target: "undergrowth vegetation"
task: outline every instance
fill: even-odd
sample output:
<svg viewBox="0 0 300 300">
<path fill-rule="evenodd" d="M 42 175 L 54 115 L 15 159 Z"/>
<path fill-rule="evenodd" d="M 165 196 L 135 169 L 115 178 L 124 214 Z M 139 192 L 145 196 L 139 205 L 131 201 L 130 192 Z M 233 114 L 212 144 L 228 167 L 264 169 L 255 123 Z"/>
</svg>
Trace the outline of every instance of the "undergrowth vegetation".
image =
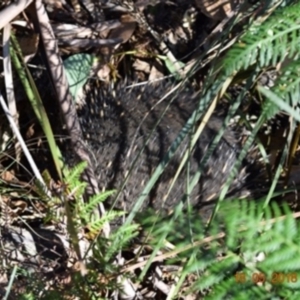
<svg viewBox="0 0 300 300">
<path fill-rule="evenodd" d="M 300 299 L 300 250 L 297 189 L 288 178 L 292 174 L 294 179 L 299 176 L 293 167 L 298 154 L 299 140 L 299 100 L 300 4 L 296 1 L 286 2 L 280 6 L 269 1 L 264 13 L 259 19 L 251 18 L 232 44 L 229 40 L 231 25 L 218 37 L 222 49 L 211 61 L 200 91 L 198 108 L 191 117 L 186 126 L 202 118 L 208 118 L 224 97 L 230 105 L 222 128 L 201 161 L 199 171 L 193 178 L 187 177 L 189 191 L 197 184 L 207 161 L 215 146 L 234 117 L 239 115 L 238 124 L 249 131 L 231 175 L 223 188 L 209 220 L 202 220 L 196 209 L 184 210 L 181 202 L 169 216 L 155 214 L 150 211 L 139 213 L 139 209 L 184 137 L 185 128 L 174 142 L 168 154 L 155 171 L 130 213 L 107 209 L 105 213 L 95 214 L 100 204 L 104 205 L 107 198 L 116 196 L 120 191 L 104 191 L 87 197 L 85 193 L 88 184 L 80 177 L 87 165 L 82 162 L 70 170 L 64 166 L 47 115 L 28 68 L 24 69 L 25 64 L 14 39 L 11 52 L 15 68 L 27 90 L 27 94 L 49 144 L 54 166 L 58 176 L 56 181 L 49 175 L 35 173 L 35 182 L 24 186 L 22 193 L 8 180 L 11 164 L 1 167 L 1 232 L 3 240 L 8 228 L 16 229 L 20 224 L 29 230 L 28 220 L 14 213 L 11 221 L 7 221 L 7 215 L 13 214 L 9 210 L 9 199 L 32 193 L 34 197 L 26 196 L 26 207 L 32 205 L 42 212 L 38 223 L 50 224 L 64 234 L 61 240 L 69 256 L 64 266 L 68 271 L 61 275 L 51 270 L 45 277 L 21 264 L 14 267 L 3 258 L 1 272 L 9 275 L 4 287 L 6 292 L 5 299 L 111 299 L 113 293 L 123 300 L 127 294 L 125 282 L 132 281 L 137 289 L 149 286 L 158 267 L 163 269 L 159 275 L 161 280 L 168 283 L 167 295 L 157 293 L 157 299 Z M 248 199 L 233 199 L 225 202 L 227 192 L 243 161 L 255 144 L 268 175 L 262 183 L 263 190 L 256 199 L 252 194 Z M 270 151 L 257 137 L 265 125 L 277 120 L 278 115 L 288 118 L 284 142 L 276 147 L 276 162 L 272 161 Z M 6 162 L 16 144 L 3 142 L 0 159 Z M 109 236 L 104 236 L 102 232 L 107 223 L 122 218 L 123 224 L 110 232 Z M 276 75 L 271 85 L 262 84 L 260 78 L 271 71 L 275 71 Z M 257 108 L 255 119 L 247 110 L 254 101 Z M 80 78 L 80 88 L 87 81 L 89 72 L 84 71 Z M 179 82 L 183 84 L 195 75 L 195 70 Z M 229 89 L 238 86 L 238 93 L 232 96 Z M 76 68 L 71 59 L 65 68 Z M 32 157 L 33 170 L 38 170 Z M 8 254 L 1 250 L 1 258 Z"/>
</svg>

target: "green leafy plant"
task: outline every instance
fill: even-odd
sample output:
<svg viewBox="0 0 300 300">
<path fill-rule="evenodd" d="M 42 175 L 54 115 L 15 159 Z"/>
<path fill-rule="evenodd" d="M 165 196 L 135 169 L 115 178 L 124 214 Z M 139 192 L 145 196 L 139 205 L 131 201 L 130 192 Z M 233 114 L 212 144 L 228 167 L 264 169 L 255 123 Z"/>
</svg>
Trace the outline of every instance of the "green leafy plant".
<svg viewBox="0 0 300 300">
<path fill-rule="evenodd" d="M 160 221 L 158 217 L 143 220 L 143 226 L 150 229 L 154 247 L 161 248 L 165 239 L 175 244 L 175 250 L 169 253 L 178 256 L 169 261 L 173 263 L 185 259 L 185 266 L 172 297 L 177 298 L 182 282 L 192 273 L 198 273 L 199 279 L 187 293 L 201 291 L 204 299 L 222 299 L 230 297 L 237 299 L 250 299 L 260 297 L 278 296 L 295 299 L 300 296 L 296 291 L 299 287 L 299 267 L 296 261 L 299 254 L 298 224 L 286 205 L 280 206 L 274 203 L 270 204 L 279 176 L 288 156 L 293 134 L 292 127 L 286 144 L 282 145 L 282 154 L 271 184 L 270 190 L 260 204 L 256 201 L 232 202 L 226 203 L 221 201 L 217 204 L 214 216 L 208 227 L 200 220 L 198 215 L 193 217 L 185 213 L 180 213 L 175 217 Z M 283 110 L 296 120 L 300 120 L 297 105 L 299 101 L 299 87 L 298 62 L 300 27 L 299 15 L 300 9 L 299 3 L 293 3 L 289 6 L 279 8 L 264 22 L 259 20 L 250 25 L 223 57 L 215 59 L 215 66 L 205 82 L 201 97 L 202 110 L 198 110 L 200 115 L 215 101 L 219 100 L 230 87 L 234 85 L 237 78 L 246 71 L 248 75 L 230 108 L 224 126 L 237 112 L 243 100 L 250 91 L 250 100 L 255 90 L 264 96 L 257 122 L 253 126 L 234 168 L 238 169 L 248 152 L 263 124 Z M 258 79 L 261 73 L 272 67 L 277 67 L 277 77 L 272 87 L 262 87 Z M 244 274 L 247 282 L 238 282 L 238 274 Z M 279 286 L 275 280 L 278 272 L 283 278 Z M 216 240 L 225 237 L 223 247 Z M 226 187 L 220 196 L 220 200 L 225 199 Z M 264 282 L 261 286 L 257 284 L 259 275 Z M 235 175 L 235 170 L 228 180 L 228 186 Z M 210 245 L 203 250 L 198 248 L 206 243 Z M 260 261 L 254 259 L 261 254 L 265 257 Z M 203 167 L 207 157 L 202 158 Z M 192 179 L 190 183 L 195 183 L 198 179 Z"/>
<path fill-rule="evenodd" d="M 39 93 L 35 83 L 29 70 L 27 66 L 24 62 L 24 58 L 21 50 L 15 37 L 12 34 L 12 46 L 10 49 L 11 54 L 14 65 L 20 78 L 26 94 L 29 100 L 39 122 L 44 132 L 48 142 L 51 152 L 56 169 L 58 175 L 61 179 L 63 174 L 61 173 L 62 165 L 62 156 L 58 147 L 57 147 L 53 132 L 50 123 L 49 119 L 46 112 Z"/>
<path fill-rule="evenodd" d="M 163 161 L 153 173 L 153 177 L 146 185 L 125 223 L 113 232 L 109 238 L 103 238 L 100 234 L 104 223 L 113 221 L 123 216 L 124 212 L 108 211 L 102 218 L 92 219 L 91 214 L 97 205 L 114 195 L 115 191 L 108 191 L 92 197 L 86 202 L 82 201 L 86 184 L 81 182 L 80 176 L 86 166 L 83 162 L 65 174 L 61 192 L 51 200 L 40 188 L 41 199 L 50 206 L 47 220 L 52 220 L 54 224 L 60 219 L 67 219 L 67 227 L 72 246 L 80 258 L 78 232 L 87 231 L 86 235 L 91 242 L 89 249 L 92 253 L 87 262 L 88 273 L 83 277 L 78 271 L 71 274 L 73 281 L 66 294 L 85 299 L 100 299 L 101 291 L 113 291 L 120 288 L 119 274 L 130 277 L 137 283 L 141 283 L 154 262 L 179 266 L 173 287 L 167 299 L 185 298 L 192 293 L 203 299 L 268 299 L 273 298 L 298 299 L 300 269 L 299 262 L 299 234 L 298 214 L 293 214 L 286 204 L 271 203 L 279 176 L 284 166 L 292 142 L 293 126 L 286 144 L 282 145 L 282 152 L 278 166 L 273 175 L 270 190 L 260 202 L 253 199 L 225 201 L 226 190 L 253 143 L 263 124 L 282 111 L 288 112 L 291 117 L 299 121 L 299 112 L 296 107 L 299 101 L 299 69 L 300 3 L 285 2 L 286 6 L 277 8 L 266 19 L 262 18 L 246 26 L 243 32 L 223 56 L 216 56 L 212 63 L 199 98 L 199 106 L 174 143 Z M 196 184 L 209 157 L 232 117 L 238 113 L 242 103 L 250 93 L 250 100 L 255 92 L 263 96 L 260 104 L 260 113 L 253 127 L 247 126 L 251 131 L 237 161 L 231 177 L 225 185 L 210 222 L 206 224 L 195 210 L 183 211 L 181 203 L 171 217 L 152 214 L 137 219 L 141 225 L 131 224 L 137 212 L 174 152 L 189 130 L 208 110 L 212 112 L 216 104 L 237 81 L 240 85 L 239 92 L 232 101 L 222 128 L 209 149 L 202 159 L 198 172 L 194 178 L 186 178 L 190 183 L 189 190 Z M 129 248 L 137 235 L 137 228 L 141 228 L 148 234 L 142 245 L 151 245 L 152 252 L 138 276 L 115 264 L 116 254 Z M 74 87 L 72 93 L 75 98 L 88 77 L 92 61 L 92 56 L 85 54 L 74 56 L 65 62 L 70 82 Z M 278 74 L 273 87 L 264 87 L 260 84 L 259 75 L 270 68 L 276 68 Z M 32 299 L 41 294 L 41 281 L 30 278 L 32 283 L 22 298 Z M 43 290 L 44 299 L 63 298 L 58 287 L 55 291 Z M 54 216 L 53 208 L 59 204 L 64 208 Z M 190 282 L 188 288 L 183 289 L 184 282 Z M 166 250 L 170 244 L 174 245 L 172 250 Z M 140 253 L 135 256 L 135 262 L 139 257 Z M 222 42 L 227 39 L 222 35 Z M 229 31 L 223 30 L 227 36 Z M 84 259 L 88 253 L 83 253 Z"/>
<path fill-rule="evenodd" d="M 81 92 L 89 77 L 91 70 L 93 62 L 95 59 L 93 55 L 83 53 L 79 53 L 71 56 L 64 60 L 64 67 L 66 71 L 66 74 L 70 88 L 71 95 L 72 95 L 75 102 L 77 102 L 77 97 Z"/>
<path fill-rule="evenodd" d="M 151 218 L 145 218 L 142 225 L 146 228 L 151 228 L 151 234 L 154 238 L 152 242 L 154 247 L 163 234 L 168 242 L 176 246 L 173 251 L 165 251 L 165 257 L 169 259 L 168 263 L 173 265 L 184 262 L 184 267 L 179 275 L 181 283 L 189 276 L 194 274 L 197 278 L 192 286 L 181 296 L 184 297 L 193 292 L 201 292 L 204 299 L 223 299 L 231 296 L 237 299 L 251 299 L 258 296 L 271 298 L 277 296 L 288 297 L 292 294 L 298 295 L 300 270 L 298 260 L 300 248 L 299 231 L 299 225 L 287 205 L 279 205 L 275 203 L 266 207 L 263 201 L 236 200 L 222 203 L 218 214 L 208 229 L 197 213 L 188 216 L 181 214 L 176 220 L 164 219 L 157 220 L 154 226 Z M 238 297 L 243 292 L 243 298 Z M 192 226 L 186 226 L 187 222 Z M 177 294 L 180 290 L 178 286 Z"/>
</svg>

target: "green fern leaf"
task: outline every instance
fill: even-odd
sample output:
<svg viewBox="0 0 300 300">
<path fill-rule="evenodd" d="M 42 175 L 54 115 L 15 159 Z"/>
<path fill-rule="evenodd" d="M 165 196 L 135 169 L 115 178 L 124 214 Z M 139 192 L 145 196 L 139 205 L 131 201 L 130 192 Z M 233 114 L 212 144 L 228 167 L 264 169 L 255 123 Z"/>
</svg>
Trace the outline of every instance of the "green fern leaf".
<svg viewBox="0 0 300 300">
<path fill-rule="evenodd" d="M 93 211 L 99 204 L 104 202 L 107 198 L 114 194 L 115 192 L 113 189 L 112 191 L 108 191 L 102 192 L 91 197 L 89 199 L 88 203 L 81 207 L 80 213 L 82 218 L 85 218 L 85 216 L 90 216 L 90 215 Z"/>
<path fill-rule="evenodd" d="M 300 10 L 300 3 L 296 3 L 296 4 L 286 7 L 278 9 L 275 13 L 268 18 L 266 22 L 262 24 L 256 23 L 253 24 L 246 33 L 228 52 L 222 62 L 223 70 L 223 74 L 227 77 L 240 71 L 248 69 L 252 65 L 256 65 L 261 68 L 266 66 L 273 65 L 285 59 L 287 54 L 292 57 L 299 52 L 300 48 L 299 38 L 300 32 L 300 22 L 299 18 Z"/>
</svg>

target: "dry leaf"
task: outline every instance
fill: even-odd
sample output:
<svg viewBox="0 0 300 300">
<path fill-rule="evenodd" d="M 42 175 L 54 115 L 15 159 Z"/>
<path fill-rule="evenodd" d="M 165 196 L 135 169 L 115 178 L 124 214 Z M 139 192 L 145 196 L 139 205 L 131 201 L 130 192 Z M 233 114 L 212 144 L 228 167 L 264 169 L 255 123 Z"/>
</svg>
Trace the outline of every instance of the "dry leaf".
<svg viewBox="0 0 300 300">
<path fill-rule="evenodd" d="M 151 69 L 149 77 L 150 82 L 151 81 L 156 80 L 160 78 L 163 78 L 164 76 L 164 74 L 158 70 L 154 65 Z"/>
<path fill-rule="evenodd" d="M 122 15 L 121 21 L 122 25 L 117 28 L 113 29 L 110 33 L 108 37 L 110 39 L 115 39 L 119 38 L 122 39 L 122 43 L 126 43 L 131 37 L 135 30 L 136 26 L 136 22 L 128 15 L 124 15 L 123 17 Z M 116 48 L 119 46 L 118 45 L 114 47 Z"/>
<path fill-rule="evenodd" d="M 5 172 L 1 172 L 1 179 L 8 182 L 14 181 L 18 181 L 17 180 L 13 172 L 9 171 L 3 171 Z"/>
<path fill-rule="evenodd" d="M 26 139 L 29 139 L 33 137 L 35 132 L 34 129 L 35 124 L 31 124 L 33 125 L 30 125 L 26 132 Z"/>
<path fill-rule="evenodd" d="M 238 0 L 196 0 L 196 4 L 204 14 L 211 18 L 215 20 L 221 20 L 225 18 L 229 15 L 232 10 L 234 10 L 240 1 Z"/>
<path fill-rule="evenodd" d="M 132 67 L 133 65 L 134 70 L 144 72 L 147 74 L 151 73 L 150 72 L 150 66 L 148 62 L 138 59 L 136 59 L 133 64 Z"/>
<path fill-rule="evenodd" d="M 28 206 L 28 204 L 23 200 L 14 200 L 16 201 L 12 201 L 11 204 L 12 211 L 17 214 L 20 214 L 25 211 Z"/>
</svg>

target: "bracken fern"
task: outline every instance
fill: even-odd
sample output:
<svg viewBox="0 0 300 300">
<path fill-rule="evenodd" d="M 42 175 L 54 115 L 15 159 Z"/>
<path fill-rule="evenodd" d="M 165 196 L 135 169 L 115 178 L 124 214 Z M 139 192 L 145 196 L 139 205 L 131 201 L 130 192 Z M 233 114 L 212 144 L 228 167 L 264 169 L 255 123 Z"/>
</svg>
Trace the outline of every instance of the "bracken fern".
<svg viewBox="0 0 300 300">
<path fill-rule="evenodd" d="M 268 299 L 279 297 L 290 299 L 298 299 L 300 295 L 298 291 L 300 284 L 300 264 L 298 259 L 300 254 L 299 225 L 286 204 L 268 203 L 272 195 L 268 195 L 268 200 L 260 202 L 247 200 L 221 203 L 217 214 L 208 227 L 199 219 L 199 215 L 192 215 L 180 214 L 176 217 L 159 219 L 143 218 L 143 225 L 151 230 L 154 246 L 160 241 L 162 236 L 175 245 L 177 257 L 170 254 L 170 264 L 185 261 L 185 265 L 181 273 L 179 282 L 173 295 L 180 295 L 180 285 L 187 276 L 196 272 L 198 276 L 193 285 L 185 294 L 192 292 L 199 292 L 204 299 Z M 220 98 L 238 75 L 246 71 L 251 71 L 246 84 L 241 93 L 248 91 L 250 86 L 255 86 L 259 75 L 263 71 L 271 67 L 277 67 L 277 76 L 274 86 L 268 89 L 259 87 L 265 97 L 262 104 L 261 115 L 249 138 L 253 142 L 257 132 L 265 121 L 272 118 L 287 106 L 293 117 L 298 112 L 295 108 L 299 101 L 299 80 L 300 20 L 300 3 L 293 3 L 285 7 L 277 8 L 271 16 L 264 22 L 259 20 L 252 24 L 225 55 L 218 62 L 212 76 L 207 79 L 201 97 L 203 112 L 216 96 Z M 244 149 L 247 153 L 249 147 Z M 239 95 L 236 102 L 240 101 Z"/>
</svg>

